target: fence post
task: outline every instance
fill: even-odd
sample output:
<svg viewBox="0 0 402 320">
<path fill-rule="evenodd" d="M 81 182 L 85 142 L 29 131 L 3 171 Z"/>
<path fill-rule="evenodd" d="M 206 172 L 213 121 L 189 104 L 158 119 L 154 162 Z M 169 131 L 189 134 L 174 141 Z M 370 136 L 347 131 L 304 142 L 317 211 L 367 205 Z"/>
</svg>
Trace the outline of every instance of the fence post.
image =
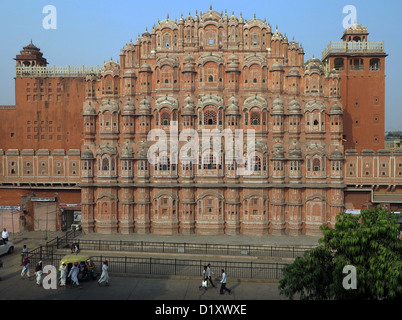
<svg viewBox="0 0 402 320">
<path fill-rule="evenodd" d="M 124 268 L 126 274 L 127 270 L 127 256 L 125 256 L 125 265 L 124 263 L 125 267 Z"/>
<path fill-rule="evenodd" d="M 250 262 L 251 266 L 251 280 L 253 277 L 253 267 L 252 262 Z"/>
<path fill-rule="evenodd" d="M 276 279 L 278 279 L 278 263 L 276 263 Z"/>
<path fill-rule="evenodd" d="M 149 273 L 152 274 L 152 259 L 150 256 L 150 263 L 149 261 L 150 265 L 150 268 Z"/>
<path fill-rule="evenodd" d="M 141 252 L 143 252 L 143 241 L 141 241 Z"/>
<path fill-rule="evenodd" d="M 97 241 L 99 242 L 99 249 L 98 249 L 100 252 L 101 248 L 101 240 Z"/>
<path fill-rule="evenodd" d="M 176 274 L 176 265 L 177 261 L 175 260 L 177 260 L 175 257 L 174 271 L 175 276 Z"/>
<path fill-rule="evenodd" d="M 40 247 L 40 260 L 42 260 L 42 244 Z"/>
</svg>

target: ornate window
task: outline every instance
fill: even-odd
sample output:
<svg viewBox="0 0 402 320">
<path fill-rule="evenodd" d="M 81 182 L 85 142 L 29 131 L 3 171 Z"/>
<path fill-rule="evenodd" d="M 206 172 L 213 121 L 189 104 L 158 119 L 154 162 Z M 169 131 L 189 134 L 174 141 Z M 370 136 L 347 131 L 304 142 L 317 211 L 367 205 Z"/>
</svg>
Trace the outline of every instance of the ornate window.
<svg viewBox="0 0 402 320">
<path fill-rule="evenodd" d="M 320 171 L 321 164 L 320 159 L 316 158 L 314 158 L 313 161 L 312 166 L 313 164 L 313 171 L 317 172 Z"/>
<path fill-rule="evenodd" d="M 212 110 L 206 110 L 204 114 L 204 123 L 207 125 L 216 125 L 217 123 L 217 116 L 216 111 Z"/>
<path fill-rule="evenodd" d="M 166 126 L 170 125 L 170 115 L 169 113 L 165 111 L 166 112 L 161 113 L 160 117 L 161 125 Z"/>
<path fill-rule="evenodd" d="M 250 119 L 251 125 L 260 125 L 260 112 L 256 111 L 252 111 L 250 114 Z"/>
</svg>

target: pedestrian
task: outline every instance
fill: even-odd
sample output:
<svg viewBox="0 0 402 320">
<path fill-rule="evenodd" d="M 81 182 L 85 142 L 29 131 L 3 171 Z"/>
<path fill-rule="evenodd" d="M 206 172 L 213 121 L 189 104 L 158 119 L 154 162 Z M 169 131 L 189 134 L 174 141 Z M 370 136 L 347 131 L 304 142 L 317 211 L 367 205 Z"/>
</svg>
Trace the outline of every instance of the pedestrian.
<svg viewBox="0 0 402 320">
<path fill-rule="evenodd" d="M 226 274 L 224 270 L 224 269 L 221 270 L 222 276 L 221 283 L 220 294 L 223 295 L 225 290 L 226 291 L 230 293 L 228 294 L 231 294 L 231 290 L 227 288 L 226 289 L 227 278 Z"/>
<path fill-rule="evenodd" d="M 211 268 L 211 264 L 208 264 L 207 267 L 207 278 L 211 284 L 213 288 L 214 287 L 215 288 L 216 287 L 213 282 L 212 279 L 212 274 L 213 276 L 214 272 L 212 272 Z"/>
<path fill-rule="evenodd" d="M 7 230 L 6 229 L 5 227 L 2 232 L 2 238 L 5 244 L 6 242 L 7 244 L 8 240 L 9 234 Z"/>
<path fill-rule="evenodd" d="M 39 261 L 36 267 L 35 266 L 36 283 L 36 284 L 40 286 L 41 284 L 43 270 L 42 269 L 42 261 Z"/>
<path fill-rule="evenodd" d="M 23 262 L 23 268 L 21 272 L 21 279 L 25 279 L 24 278 L 26 274 L 29 280 L 30 277 L 30 261 L 28 257 L 26 257 Z"/>
<path fill-rule="evenodd" d="M 199 290 L 202 290 L 200 289 L 205 288 L 206 291 L 207 289 L 207 283 L 208 279 L 207 272 L 207 266 L 204 266 L 204 268 L 202 272 L 202 282 L 200 287 L 199 285 Z"/>
<path fill-rule="evenodd" d="M 102 273 L 100 279 L 98 281 L 98 285 L 100 286 L 102 282 L 105 282 L 105 285 L 108 286 L 109 286 L 109 281 L 108 266 L 108 262 L 109 261 L 105 260 L 102 267 Z"/>
<path fill-rule="evenodd" d="M 66 264 L 63 260 L 60 268 L 60 286 L 62 287 L 66 286 L 67 273 L 67 269 Z"/>
<path fill-rule="evenodd" d="M 70 271 L 68 275 L 68 277 L 71 277 L 71 286 L 75 285 L 78 286 L 79 286 L 78 275 L 79 271 L 78 266 L 78 262 L 75 262 Z"/>
<path fill-rule="evenodd" d="M 22 250 L 21 257 L 21 267 L 23 264 L 23 262 L 26 256 L 27 257 L 28 255 L 28 247 L 27 249 L 26 245 L 24 245 Z"/>
</svg>

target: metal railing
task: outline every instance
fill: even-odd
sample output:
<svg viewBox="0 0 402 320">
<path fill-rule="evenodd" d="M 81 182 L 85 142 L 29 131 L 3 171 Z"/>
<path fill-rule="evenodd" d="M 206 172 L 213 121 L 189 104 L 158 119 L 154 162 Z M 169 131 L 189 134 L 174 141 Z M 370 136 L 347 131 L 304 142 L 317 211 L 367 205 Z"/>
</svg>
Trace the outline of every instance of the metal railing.
<svg viewBox="0 0 402 320">
<path fill-rule="evenodd" d="M 303 255 L 306 251 L 311 249 L 311 247 L 285 246 L 243 245 L 186 243 L 162 242 L 132 241 L 125 241 L 93 240 L 78 239 L 74 240 L 79 243 L 80 250 L 91 251 L 135 252 L 160 253 L 180 254 L 203 255 L 245 256 L 283 258 L 295 258 Z M 57 248 L 62 248 L 67 242 L 70 246 L 71 242 L 59 240 Z"/>
<path fill-rule="evenodd" d="M 38 66 L 31 66 L 27 67 L 16 67 L 16 77 L 84 77 L 93 74 L 98 76 L 101 72 L 102 67 L 98 66 L 87 66 L 89 67 L 84 66 L 80 67 L 76 66 L 52 66 L 54 67 L 48 66 L 44 67 Z"/>
<path fill-rule="evenodd" d="M 231 279 L 250 279 L 273 280 L 278 280 L 282 278 L 282 268 L 287 265 L 283 263 L 236 262 L 228 261 L 192 260 L 136 257 L 99 255 L 101 256 L 92 256 L 92 259 L 96 266 L 96 272 L 100 273 L 102 264 L 104 260 L 108 260 L 109 272 L 116 275 L 123 274 L 148 275 L 180 276 L 191 277 L 197 277 L 201 276 L 204 265 L 211 264 L 216 277 L 220 275 L 220 270 L 223 268 Z M 53 265 L 58 269 L 64 254 L 54 254 L 52 250 L 46 250 L 45 247 L 41 247 L 30 253 L 31 266 L 35 266 L 37 262 L 41 260 L 44 265 Z"/>
</svg>

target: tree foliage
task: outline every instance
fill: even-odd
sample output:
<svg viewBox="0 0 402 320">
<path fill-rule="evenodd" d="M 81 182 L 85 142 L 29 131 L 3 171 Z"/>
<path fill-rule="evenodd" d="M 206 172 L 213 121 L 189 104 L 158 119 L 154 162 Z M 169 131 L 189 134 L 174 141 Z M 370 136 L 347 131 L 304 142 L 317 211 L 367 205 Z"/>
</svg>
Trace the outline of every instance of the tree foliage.
<svg viewBox="0 0 402 320">
<path fill-rule="evenodd" d="M 402 299 L 402 241 L 398 239 L 398 215 L 378 207 L 363 211 L 358 215 L 353 215 L 342 212 L 337 217 L 337 221 L 333 229 L 326 226 L 321 227 L 323 234 L 323 238 L 319 240 L 319 246 L 305 253 L 303 257 L 296 258 L 294 262 L 283 269 L 284 276 L 279 285 L 280 293 L 291 299 L 295 297 L 312 300 L 337 299 Z M 343 268 L 348 265 L 356 267 L 357 283 L 356 289 L 345 289 L 342 282 L 347 275 L 343 273 Z"/>
</svg>

